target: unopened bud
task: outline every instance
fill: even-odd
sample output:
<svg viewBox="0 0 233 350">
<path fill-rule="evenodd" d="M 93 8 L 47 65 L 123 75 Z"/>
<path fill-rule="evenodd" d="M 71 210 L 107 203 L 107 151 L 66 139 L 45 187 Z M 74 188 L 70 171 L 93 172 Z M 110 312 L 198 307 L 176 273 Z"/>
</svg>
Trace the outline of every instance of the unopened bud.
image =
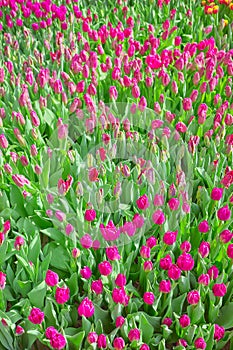
<svg viewBox="0 0 233 350">
<path fill-rule="evenodd" d="M 79 196 L 83 196 L 83 187 L 81 183 L 82 182 L 78 182 L 76 188 L 76 194 L 79 198 Z"/>
</svg>

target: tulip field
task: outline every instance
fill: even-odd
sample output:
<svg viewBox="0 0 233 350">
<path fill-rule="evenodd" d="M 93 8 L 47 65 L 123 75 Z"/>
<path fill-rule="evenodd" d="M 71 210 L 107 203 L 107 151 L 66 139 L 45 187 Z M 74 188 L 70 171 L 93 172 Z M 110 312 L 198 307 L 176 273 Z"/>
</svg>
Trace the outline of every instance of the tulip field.
<svg viewBox="0 0 233 350">
<path fill-rule="evenodd" d="M 210 350 L 233 350 L 233 80 L 233 0 L 0 0 L 0 350 L 45 350 L 49 349 L 84 350 L 108 349 L 161 350 L 205 349 Z"/>
</svg>

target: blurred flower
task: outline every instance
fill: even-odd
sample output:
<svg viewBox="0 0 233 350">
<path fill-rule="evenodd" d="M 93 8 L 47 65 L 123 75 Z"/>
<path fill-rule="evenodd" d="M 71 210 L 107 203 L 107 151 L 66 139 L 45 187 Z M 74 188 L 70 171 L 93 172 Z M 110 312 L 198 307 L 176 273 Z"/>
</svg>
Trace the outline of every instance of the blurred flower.
<svg viewBox="0 0 233 350">
<path fill-rule="evenodd" d="M 154 212 L 152 216 L 152 219 L 155 224 L 162 225 L 165 221 L 165 216 L 163 212 L 164 211 L 158 210 Z"/>
<path fill-rule="evenodd" d="M 173 280 L 177 280 L 179 279 L 181 275 L 181 271 L 179 267 L 177 265 L 173 264 L 169 267 L 168 272 L 168 277 Z"/>
<path fill-rule="evenodd" d="M 98 348 L 101 348 L 102 349 L 107 347 L 107 340 L 105 335 L 104 334 L 100 334 L 98 337 L 97 344 Z"/>
<path fill-rule="evenodd" d="M 216 200 L 214 201 L 218 201 L 222 198 L 223 194 L 223 190 L 225 189 L 221 188 L 213 188 L 212 192 L 211 193 L 211 199 Z"/>
<path fill-rule="evenodd" d="M 128 338 L 130 342 L 137 341 L 141 340 L 140 339 L 140 330 L 136 328 L 132 329 L 131 329 L 128 334 Z"/>
<path fill-rule="evenodd" d="M 118 250 L 117 246 L 110 246 L 112 247 L 107 247 L 106 250 L 106 255 L 108 259 L 112 261 L 117 260 L 119 260 L 121 257 Z"/>
<path fill-rule="evenodd" d="M 45 281 L 45 282 L 47 285 L 52 287 L 58 284 L 59 280 L 59 278 L 58 274 L 50 270 L 48 270 L 46 274 Z"/>
<path fill-rule="evenodd" d="M 181 251 L 186 253 L 190 252 L 191 248 L 191 243 L 189 241 L 185 241 L 181 243 L 180 247 Z"/>
<path fill-rule="evenodd" d="M 65 337 L 60 333 L 58 332 L 54 334 L 52 338 L 50 338 L 50 344 L 53 349 L 55 349 L 59 350 L 65 348 L 66 344 L 67 343 Z"/>
<path fill-rule="evenodd" d="M 136 202 L 139 209 L 144 210 L 148 208 L 150 204 L 148 199 L 147 195 L 144 194 L 144 195 L 139 198 L 138 198 Z"/>
<path fill-rule="evenodd" d="M 144 303 L 149 304 L 147 305 L 152 305 L 154 303 L 155 297 L 153 293 L 151 292 L 145 292 L 143 296 L 143 299 Z"/>
<path fill-rule="evenodd" d="M 223 283 L 219 283 L 221 284 L 214 284 L 212 289 L 213 293 L 216 297 L 222 297 L 226 294 L 227 290 L 226 285 Z"/>
<path fill-rule="evenodd" d="M 0 289 L 4 289 L 5 288 L 6 278 L 6 274 L 4 274 L 1 270 L 0 272 Z"/>
<path fill-rule="evenodd" d="M 91 286 L 92 293 L 93 292 L 97 294 L 101 294 L 103 291 L 103 284 L 101 280 L 99 279 L 100 280 L 96 280 L 92 281 Z"/>
<path fill-rule="evenodd" d="M 165 326 L 170 327 L 172 324 L 172 319 L 168 317 L 167 317 L 163 319 L 162 324 L 167 325 Z"/>
<path fill-rule="evenodd" d="M 30 181 L 22 175 L 16 174 L 14 175 L 12 175 L 12 179 L 18 187 L 23 187 L 26 183 L 26 185 L 30 185 Z"/>
<path fill-rule="evenodd" d="M 194 265 L 194 261 L 191 255 L 186 253 L 183 253 L 178 257 L 177 262 L 178 267 L 183 271 L 189 271 L 193 269 Z"/>
<path fill-rule="evenodd" d="M 217 213 L 218 219 L 222 221 L 226 221 L 230 219 L 231 215 L 231 211 L 228 206 L 229 205 L 227 205 L 223 207 L 218 210 Z"/>
<path fill-rule="evenodd" d="M 94 312 L 95 311 L 94 306 L 91 300 L 86 297 L 85 297 L 80 304 L 78 308 L 78 312 L 79 316 L 86 316 L 84 317 L 88 318 L 92 316 L 93 316 Z"/>
<path fill-rule="evenodd" d="M 14 243 L 14 247 L 16 250 L 20 250 L 21 246 L 24 245 L 25 242 L 23 237 L 19 236 L 17 236 Z"/>
<path fill-rule="evenodd" d="M 215 266 L 213 266 L 209 268 L 207 272 L 210 278 L 213 279 L 217 279 L 218 277 L 219 271 L 217 267 Z"/>
<path fill-rule="evenodd" d="M 41 324 L 43 322 L 44 318 L 44 313 L 38 308 L 32 308 L 28 317 L 29 321 L 33 323 L 34 324 Z"/>
<path fill-rule="evenodd" d="M 198 251 L 199 253 L 202 257 L 203 258 L 207 257 L 209 254 L 210 249 L 210 245 L 209 242 L 201 242 L 200 247 L 199 245 Z"/>
<path fill-rule="evenodd" d="M 70 289 L 67 287 L 57 287 L 56 289 L 55 296 L 56 302 L 59 304 L 63 304 L 67 302 L 69 300 L 70 296 Z"/>
<path fill-rule="evenodd" d="M 190 324 L 190 319 L 188 315 L 185 314 L 181 316 L 179 320 L 180 326 L 183 328 L 185 328 L 189 326 Z"/>
<path fill-rule="evenodd" d="M 143 245 L 140 249 L 140 254 L 142 258 L 146 259 L 150 258 L 150 248 L 147 246 Z"/>
<path fill-rule="evenodd" d="M 163 242 L 168 245 L 173 245 L 175 243 L 178 232 L 178 231 L 169 231 L 165 232 L 165 233 L 163 237 Z"/>
<path fill-rule="evenodd" d="M 171 290 L 171 284 L 170 280 L 162 280 L 159 284 L 159 291 L 162 293 L 169 293 Z"/>
<path fill-rule="evenodd" d="M 15 331 L 16 334 L 19 335 L 23 334 L 25 332 L 23 327 L 22 327 L 19 325 L 17 325 Z"/>
<path fill-rule="evenodd" d="M 80 272 L 81 276 L 85 279 L 90 279 L 90 278 L 92 274 L 92 273 L 91 269 L 87 266 L 84 267 L 84 268 L 80 270 Z"/>
<path fill-rule="evenodd" d="M 125 320 L 123 316 L 117 316 L 115 324 L 117 328 L 120 327 L 118 328 L 122 327 L 125 322 Z"/>
<path fill-rule="evenodd" d="M 119 338 L 115 338 L 113 342 L 113 346 L 115 350 L 123 350 L 125 346 L 125 343 L 123 338 L 121 337 L 117 337 Z"/>
<path fill-rule="evenodd" d="M 205 350 L 207 345 L 203 338 L 198 338 L 194 341 L 194 345 L 196 349 L 200 349 Z"/>
<path fill-rule="evenodd" d="M 80 243 L 82 246 L 82 247 L 87 249 L 92 247 L 92 243 L 93 243 L 91 236 L 89 234 L 85 234 L 84 236 L 80 238 Z"/>
<path fill-rule="evenodd" d="M 214 338 L 217 342 L 221 340 L 224 337 L 225 331 L 224 327 L 220 326 L 217 324 L 215 324 L 214 327 Z"/>
<path fill-rule="evenodd" d="M 98 337 L 97 333 L 95 332 L 91 332 L 89 333 L 88 333 L 87 337 L 87 341 L 90 345 L 91 344 L 97 343 Z"/>
<path fill-rule="evenodd" d="M 172 265 L 172 258 L 168 253 L 165 257 L 160 259 L 159 265 L 161 269 L 168 270 Z"/>
<path fill-rule="evenodd" d="M 190 291 L 187 296 L 187 300 L 189 304 L 194 305 L 198 304 L 198 303 L 200 299 L 200 295 L 198 291 L 199 290 L 192 290 L 194 291 Z"/>
<path fill-rule="evenodd" d="M 207 221 L 205 220 L 201 222 L 200 223 L 198 226 L 198 228 L 199 232 L 204 233 L 208 232 L 209 230 L 209 225 Z"/>
<path fill-rule="evenodd" d="M 107 261 L 104 261 L 100 263 L 99 262 L 98 267 L 100 274 L 104 276 L 109 276 L 107 275 L 111 274 L 112 270 L 112 268 L 111 264 Z"/>
</svg>

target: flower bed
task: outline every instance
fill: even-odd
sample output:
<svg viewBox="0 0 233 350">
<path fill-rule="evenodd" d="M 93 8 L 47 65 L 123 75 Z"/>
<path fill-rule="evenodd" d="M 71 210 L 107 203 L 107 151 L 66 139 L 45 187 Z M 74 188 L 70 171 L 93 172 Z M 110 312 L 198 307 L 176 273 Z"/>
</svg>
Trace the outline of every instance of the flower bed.
<svg viewBox="0 0 233 350">
<path fill-rule="evenodd" d="M 62 4 L 48 0 L 42 2 L 1 0 L 0 5 L 0 39 L 2 44 L 0 59 L 0 334 L 0 349 L 141 349 L 223 349 L 225 345 L 232 347 L 233 275 L 232 211 L 233 197 L 233 170 L 232 166 L 233 126 L 232 77 L 233 73 L 232 22 L 231 4 L 215 14 L 207 10 L 205 2 L 157 1 L 77 1 L 68 0 Z M 210 15 L 204 17 L 202 4 Z M 219 5 L 209 4 L 213 9 Z"/>
</svg>

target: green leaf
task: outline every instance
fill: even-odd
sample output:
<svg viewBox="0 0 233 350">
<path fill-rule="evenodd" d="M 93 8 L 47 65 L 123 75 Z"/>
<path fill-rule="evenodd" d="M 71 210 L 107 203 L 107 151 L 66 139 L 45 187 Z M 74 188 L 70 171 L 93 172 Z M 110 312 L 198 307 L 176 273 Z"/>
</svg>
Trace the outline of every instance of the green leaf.
<svg viewBox="0 0 233 350">
<path fill-rule="evenodd" d="M 45 281 L 42 282 L 34 288 L 33 289 L 32 291 L 28 293 L 28 297 L 32 305 L 39 308 L 43 308 L 44 306 L 44 299 L 46 294 L 47 288 Z"/>
<path fill-rule="evenodd" d="M 81 349 L 82 342 L 84 338 L 85 334 L 85 332 L 84 331 L 77 333 L 77 329 L 76 328 L 72 328 L 70 327 L 65 329 L 65 333 L 67 340 L 76 346 L 75 349 L 79 350 L 80 349 Z"/>
<path fill-rule="evenodd" d="M 190 289 L 190 283 L 189 278 L 185 276 L 181 276 L 181 278 L 179 280 L 179 289 L 181 293 L 182 294 L 188 292 Z"/>
<path fill-rule="evenodd" d="M 216 323 L 222 326 L 226 329 L 232 328 L 233 326 L 233 316 L 232 318 L 233 312 L 233 302 L 232 302 L 223 306 L 220 310 L 220 314 L 216 321 Z"/>
<path fill-rule="evenodd" d="M 34 275 L 30 267 L 28 262 L 22 257 L 20 255 L 16 254 L 16 257 L 17 259 L 21 264 L 29 275 L 32 281 L 34 280 Z"/>
<path fill-rule="evenodd" d="M 64 234 L 60 231 L 54 228 L 48 228 L 40 231 L 42 232 L 42 233 L 46 235 L 52 239 L 57 242 L 63 242 L 64 240 Z"/>
<path fill-rule="evenodd" d="M 14 350 L 13 342 L 13 338 L 10 334 L 8 329 L 2 325 L 1 321 L 0 323 L 0 343 L 3 345 L 4 349 L 10 350 Z"/>
<path fill-rule="evenodd" d="M 227 331 L 229 332 L 225 332 L 224 337 L 224 338 L 217 342 L 216 346 L 216 350 L 222 350 L 224 349 L 226 345 L 229 341 L 231 338 L 231 342 L 229 348 L 230 349 L 232 349 L 232 343 L 233 345 L 232 341 L 233 333 L 232 331 Z"/>
<path fill-rule="evenodd" d="M 14 281 L 16 281 L 16 284 L 14 285 L 18 292 L 25 298 L 28 294 L 31 289 L 31 282 L 29 281 L 22 281 L 18 280 L 18 278 Z"/>
<path fill-rule="evenodd" d="M 138 313 L 136 314 L 143 314 L 148 321 L 153 327 L 155 332 L 157 332 L 161 331 L 161 317 L 159 317 L 151 316 L 143 312 Z"/>
<path fill-rule="evenodd" d="M 212 180 L 205 170 L 205 169 L 197 167 L 196 170 L 197 175 L 199 175 L 206 186 L 207 185 L 211 190 L 214 186 L 214 184 Z"/>
<path fill-rule="evenodd" d="M 52 244 L 48 247 L 52 250 L 49 251 L 52 252 L 52 256 L 51 259 L 50 264 L 56 268 L 65 271 L 67 274 L 67 269 L 69 262 L 69 256 L 67 255 L 67 251 L 62 247 L 64 246 L 58 246 L 54 248 L 54 245 L 56 244 Z"/>
<path fill-rule="evenodd" d="M 5 191 L 0 191 L 0 212 L 1 212 L 5 209 L 9 207 L 9 201 Z M 1 214 L 2 216 L 2 213 Z"/>
<path fill-rule="evenodd" d="M 4 261 L 5 261 L 7 248 L 7 240 L 3 240 L 5 241 L 0 245 L 0 265 L 1 267 Z"/>
<path fill-rule="evenodd" d="M 29 331 L 28 329 L 27 334 L 34 335 L 37 337 L 41 334 L 40 333 L 38 330 L 34 329 L 30 330 Z"/>
<path fill-rule="evenodd" d="M 14 206 L 18 214 L 22 217 L 26 217 L 27 215 L 26 211 L 24 207 L 24 201 L 23 196 L 18 187 L 12 185 L 10 192 L 10 201 L 13 208 Z"/>
<path fill-rule="evenodd" d="M 142 340 L 147 343 L 147 341 L 148 343 L 153 335 L 154 331 L 154 330 L 153 326 L 150 324 L 144 315 L 145 314 L 140 314 L 139 323 L 139 327 L 142 332 Z"/>
<path fill-rule="evenodd" d="M 94 318 L 95 322 L 99 322 L 97 321 L 100 320 L 105 331 L 106 332 L 108 332 L 112 330 L 111 323 L 111 319 L 109 311 L 101 309 L 97 304 L 94 304 L 95 308 Z"/>
<path fill-rule="evenodd" d="M 99 319 L 96 324 L 95 329 L 96 333 L 98 334 L 102 334 L 104 331 L 102 323 L 100 319 Z"/>
<path fill-rule="evenodd" d="M 85 316 L 82 316 L 82 328 L 84 329 L 86 336 L 87 336 L 91 329 L 92 324 L 91 323 Z"/>
<path fill-rule="evenodd" d="M 205 311 L 204 305 L 200 302 L 195 306 L 193 305 L 188 306 L 187 310 L 188 312 L 188 314 L 191 319 L 192 324 L 196 324 L 203 318 Z"/>
<path fill-rule="evenodd" d="M 47 298 L 46 301 L 46 305 L 44 309 L 45 316 L 46 320 L 46 324 L 50 325 L 51 326 L 57 327 L 59 324 L 57 318 L 56 312 L 53 305 L 52 301 Z"/>
<path fill-rule="evenodd" d="M 162 341 L 160 341 L 159 345 L 158 350 L 166 350 L 166 348 L 165 339 L 162 339 Z"/>
<path fill-rule="evenodd" d="M 22 316 L 21 315 L 17 310 L 11 309 L 7 314 L 11 322 L 9 323 L 8 321 L 9 326 L 12 323 L 13 324 L 17 322 L 22 319 Z M 4 319 L 4 316 L 0 316 L 3 317 Z"/>
<path fill-rule="evenodd" d="M 47 189 L 48 187 L 49 180 L 50 176 L 50 159 L 49 157 L 43 165 L 42 169 L 43 169 L 39 179 L 40 181 L 40 185 L 43 189 Z"/>
<path fill-rule="evenodd" d="M 55 115 L 50 109 L 46 108 L 45 107 L 44 116 L 44 120 L 51 128 L 53 125 L 54 121 L 58 120 L 57 119 Z"/>
<path fill-rule="evenodd" d="M 73 273 L 69 280 L 66 281 L 66 283 L 70 290 L 70 297 L 72 297 L 78 293 L 78 277 L 77 273 Z"/>
<path fill-rule="evenodd" d="M 41 271 L 43 275 L 41 278 L 45 278 L 45 274 L 47 271 L 51 260 L 52 254 L 51 250 L 46 257 L 44 259 L 40 265 Z"/>
<path fill-rule="evenodd" d="M 28 259 L 34 263 L 34 265 L 35 265 L 39 256 L 40 251 L 41 247 L 41 243 L 39 234 L 36 234 L 33 239 L 29 246 Z"/>
<path fill-rule="evenodd" d="M 23 224 L 23 229 L 27 236 L 30 236 L 28 237 L 34 236 L 36 229 L 36 227 L 29 218 L 25 218 Z"/>
<path fill-rule="evenodd" d="M 183 305 L 187 295 L 186 293 L 182 295 L 181 295 L 178 297 L 173 299 L 171 304 L 172 306 L 172 312 L 178 314 L 178 315 L 182 314 Z"/>
<path fill-rule="evenodd" d="M 207 344 L 206 349 L 204 350 L 213 350 L 214 346 L 214 325 L 212 325 L 211 328 L 208 333 L 209 333 L 209 337 L 206 342 Z"/>
<path fill-rule="evenodd" d="M 195 334 L 195 330 L 196 332 L 197 326 L 195 325 L 191 325 L 193 326 L 189 326 L 187 331 L 186 338 L 187 336 L 186 340 L 189 341 L 187 342 L 191 344 L 194 336 Z"/>
</svg>

